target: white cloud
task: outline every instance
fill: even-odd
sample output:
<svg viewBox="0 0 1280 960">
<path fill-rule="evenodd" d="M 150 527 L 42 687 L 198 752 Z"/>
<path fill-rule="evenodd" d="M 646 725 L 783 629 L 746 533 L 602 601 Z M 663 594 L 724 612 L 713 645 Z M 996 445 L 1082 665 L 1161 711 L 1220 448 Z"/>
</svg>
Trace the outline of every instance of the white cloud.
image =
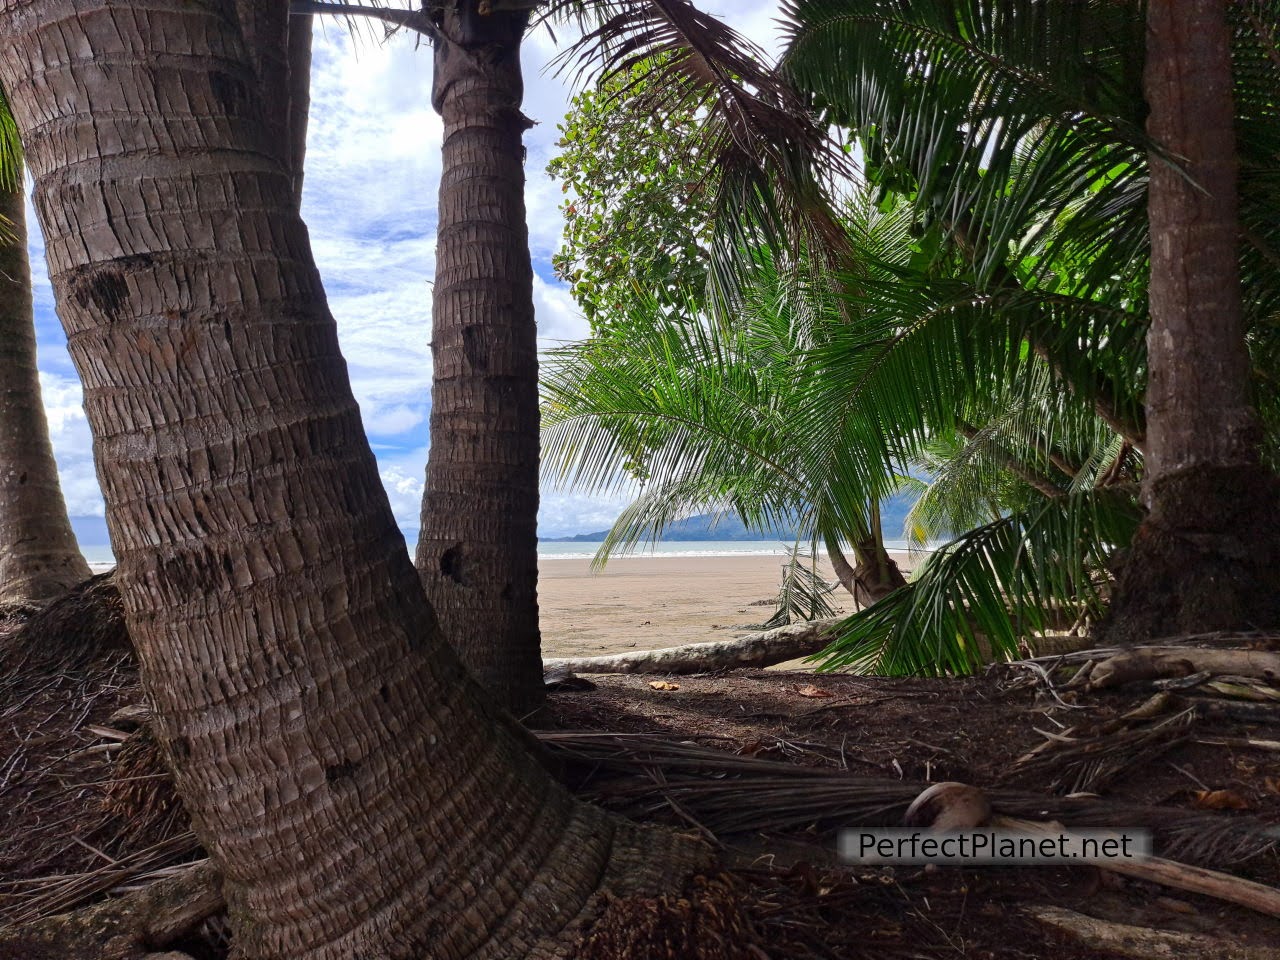
<svg viewBox="0 0 1280 960">
<path fill-rule="evenodd" d="M 353 41 L 344 23 L 331 20 L 316 27 L 304 211 L 361 412 L 397 519 L 407 531 L 416 528 L 425 465 L 430 379 L 430 282 L 433 272 L 442 126 L 431 106 L 431 50 L 408 34 L 377 43 L 379 28 L 366 29 Z M 527 37 L 522 50 L 526 92 L 523 111 L 537 124 L 527 133 L 526 194 L 540 347 L 586 335 L 588 328 L 564 286 L 550 276 L 549 259 L 560 243 L 563 222 L 559 210 L 561 190 L 545 173 L 571 93 L 567 79 L 544 69 L 559 50 L 541 28 Z M 61 331 L 54 316 L 38 230 L 32 229 L 43 389 L 65 493 L 72 515 L 101 516 L 102 505 L 92 464 L 91 442 Z M 548 537 L 606 528 L 627 499 L 547 490 L 542 500 L 541 529 Z M 776 0 L 739 0 L 728 10 L 728 0 L 707 6 L 771 52 L 777 49 Z M 573 33 L 557 29 L 562 47 Z"/>
<path fill-rule="evenodd" d="M 538 341 L 540 349 L 545 350 L 565 342 L 585 338 L 590 332 L 589 325 L 564 285 L 559 283 L 550 283 L 535 274 L 533 286 L 533 294 L 538 330 Z"/>
<path fill-rule="evenodd" d="M 74 378 L 42 370 L 40 374 L 40 386 L 51 438 L 59 468 L 60 479 L 69 514 L 81 516 L 103 516 L 104 507 L 92 459 L 92 438 L 82 404 L 82 391 L 79 381 Z"/>
</svg>

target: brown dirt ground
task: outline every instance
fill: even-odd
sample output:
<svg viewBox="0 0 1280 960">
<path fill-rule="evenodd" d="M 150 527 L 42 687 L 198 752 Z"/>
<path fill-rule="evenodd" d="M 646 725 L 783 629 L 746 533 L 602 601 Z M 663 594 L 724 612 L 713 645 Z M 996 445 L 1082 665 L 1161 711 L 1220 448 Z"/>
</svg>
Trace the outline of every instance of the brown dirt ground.
<svg viewBox="0 0 1280 960">
<path fill-rule="evenodd" d="M 744 938 L 736 947 L 717 934 L 701 957 L 754 958 L 968 957 L 995 960 L 1107 957 L 1046 937 L 1021 911 L 1025 905 L 1055 905 L 1126 923 L 1230 936 L 1242 943 L 1280 947 L 1280 923 L 1221 903 L 1103 874 L 1095 868 L 839 869 L 830 864 L 829 837 L 804 834 L 785 838 L 739 838 L 733 874 L 707 881 L 725 936 Z M 654 734 L 711 745 L 733 754 L 910 781 L 957 779 L 985 786 L 1003 781 L 1044 793 L 1042 784 L 1004 780 L 1012 762 L 1065 722 L 1104 723 L 1146 698 L 1139 692 L 1096 694 L 1078 711 L 1057 707 L 1033 686 L 994 676 L 974 679 L 896 679 L 806 675 L 773 671 L 736 671 L 725 674 L 675 678 L 676 690 L 655 691 L 643 677 L 594 677 L 594 690 L 552 693 L 545 725 L 555 729 Z M 129 753 L 104 731 L 113 712 L 140 699 L 134 668 L 117 653 L 99 662 L 34 677 L 0 677 L 0 925 L 20 918 L 34 907 L 83 902 L 95 888 L 110 889 L 118 876 L 199 856 L 161 773 L 130 765 Z M 1104 791 L 1112 799 L 1192 810 L 1200 790 L 1228 790 L 1248 809 L 1246 815 L 1280 823 L 1280 754 L 1204 745 L 1187 741 L 1138 762 Z M 612 941 L 607 928 L 582 956 L 602 960 L 641 915 L 647 925 L 697 926 L 686 902 L 618 904 Z M 1280 739 L 1280 722 L 1198 721 L 1195 737 Z M 1245 876 L 1280 885 L 1280 859 L 1269 853 L 1235 869 Z M 122 791 L 121 784 L 153 783 L 155 791 Z"/>
</svg>

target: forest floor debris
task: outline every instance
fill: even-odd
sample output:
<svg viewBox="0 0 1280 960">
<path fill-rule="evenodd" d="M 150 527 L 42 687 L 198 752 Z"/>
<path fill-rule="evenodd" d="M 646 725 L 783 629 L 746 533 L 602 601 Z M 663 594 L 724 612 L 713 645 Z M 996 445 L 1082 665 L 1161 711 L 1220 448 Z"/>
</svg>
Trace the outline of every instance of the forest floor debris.
<svg viewBox="0 0 1280 960">
<path fill-rule="evenodd" d="M 584 794 L 630 814 L 733 837 L 725 877 L 709 878 L 726 929 L 716 944 L 737 943 L 737 953 L 707 945 L 705 958 L 844 958 L 905 955 L 1016 960 L 1045 956 L 1043 910 L 1087 914 L 1101 923 L 1223 938 L 1242 949 L 1280 943 L 1280 924 L 1243 909 L 1090 868 L 845 868 L 837 863 L 824 810 L 864 814 L 868 822 L 894 823 L 922 783 L 957 779 L 989 789 L 997 807 L 1014 816 L 1143 818 L 1156 806 L 1164 826 L 1181 824 L 1199 861 L 1273 886 L 1280 882 L 1280 856 L 1259 852 L 1257 824 L 1280 823 L 1280 787 L 1269 745 L 1280 738 L 1280 715 L 1273 710 L 1239 714 L 1187 709 L 1185 691 L 1170 691 L 1156 709 L 1146 688 L 1082 692 L 1006 669 L 970 679 L 896 679 L 738 670 L 681 677 L 676 689 L 655 691 L 645 676 L 597 676 L 589 688 L 553 691 L 542 737 Z M 77 908 L 164 877 L 202 856 L 148 738 L 135 669 L 126 656 L 111 654 L 50 667 L 43 674 L 0 677 L 0 926 Z M 1108 776 L 1088 782 L 1104 799 L 1058 797 L 1080 784 L 1067 773 L 1091 737 L 1110 745 Z M 687 899 L 614 905 L 623 928 L 646 916 L 656 935 L 689 922 Z M 1077 958 L 1125 955 L 1094 941 L 1055 933 L 1054 956 Z M 610 956 L 608 925 L 583 951 L 592 960 Z M 1059 750 L 1063 767 L 1018 765 L 1018 759 Z M 1160 723 L 1176 733 L 1144 741 L 1142 731 Z M 756 932 L 734 941 L 743 910 Z M 184 950 L 205 960 L 219 955 L 191 943 Z M 1206 803 L 1215 792 L 1232 796 L 1223 809 Z M 855 798 L 848 787 L 850 775 L 860 778 Z"/>
</svg>

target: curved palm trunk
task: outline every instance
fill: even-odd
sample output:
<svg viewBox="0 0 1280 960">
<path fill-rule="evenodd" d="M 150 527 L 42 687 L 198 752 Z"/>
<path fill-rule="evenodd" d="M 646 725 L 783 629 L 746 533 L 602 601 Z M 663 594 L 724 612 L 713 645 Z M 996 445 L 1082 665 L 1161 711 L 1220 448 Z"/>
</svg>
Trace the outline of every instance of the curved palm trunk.
<svg viewBox="0 0 1280 960">
<path fill-rule="evenodd" d="M 10 189 L 0 186 L 0 219 L 7 220 L 13 240 L 6 242 L 0 227 L 0 602 L 50 600 L 90 576 L 90 569 L 80 553 L 69 520 L 53 454 L 38 379 L 30 271 L 26 243 L 24 197 L 20 181 Z"/>
<path fill-rule="evenodd" d="M 855 558 L 855 581 L 861 595 L 854 595 L 865 607 L 882 599 L 904 585 L 906 581 L 895 561 L 889 555 L 884 545 L 879 503 L 871 503 L 868 508 L 869 536 L 854 541 L 853 546 Z"/>
<path fill-rule="evenodd" d="M 879 534 L 877 525 L 877 532 L 871 536 L 857 540 L 852 545 L 855 557 L 855 565 L 850 563 L 836 540 L 828 538 L 825 544 L 827 553 L 837 579 L 859 606 L 866 607 L 872 605 L 907 583 L 896 562 L 888 553 Z"/>
<path fill-rule="evenodd" d="M 536 708 L 543 698 L 536 587 L 539 435 L 536 342 L 525 210 L 522 133 L 530 125 L 519 109 L 523 93 L 518 47 L 528 19 L 525 13 L 480 13 L 476 0 L 447 5 L 436 44 L 433 103 L 445 122 L 432 313 L 434 364 L 429 456 L 416 564 L 445 632 L 472 674 L 495 699 L 519 716 Z"/>
<path fill-rule="evenodd" d="M 491 710 L 441 636 L 381 486 L 286 170 L 263 149 L 261 107 L 230 0 L 142 0 L 101 4 L 37 0 L 0 3 L 0 74 L 26 142 L 55 292 L 85 393 L 125 611 L 167 756 L 198 834 L 224 873 L 239 954 L 250 960 L 348 960 L 352 957 L 520 958 L 561 943 L 601 889 L 656 888 L 675 882 L 696 855 L 684 841 L 616 820 L 575 801 L 538 765 L 511 724 Z"/>
<path fill-rule="evenodd" d="M 1237 166 L 1227 5 L 1217 0 L 1167 0 L 1148 4 L 1146 90 L 1150 111 L 1148 131 L 1185 169 L 1188 176 L 1155 153 L 1150 160 L 1149 213 L 1152 241 L 1144 493 L 1150 512 L 1140 528 L 1125 564 L 1107 632 L 1113 640 L 1143 640 L 1169 634 L 1280 626 L 1280 483 L 1260 464 L 1260 428 L 1249 396 L 1250 362 L 1244 334 L 1238 272 Z"/>
</svg>

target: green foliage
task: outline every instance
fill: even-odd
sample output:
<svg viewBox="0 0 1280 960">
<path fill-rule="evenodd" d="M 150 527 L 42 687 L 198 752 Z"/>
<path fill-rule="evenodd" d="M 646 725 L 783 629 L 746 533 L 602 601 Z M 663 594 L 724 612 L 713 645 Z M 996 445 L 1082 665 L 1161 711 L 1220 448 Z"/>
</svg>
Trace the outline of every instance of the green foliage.
<svg viewBox="0 0 1280 960">
<path fill-rule="evenodd" d="M 591 339 L 552 352 L 543 365 L 544 464 L 560 482 L 591 490 L 618 490 L 639 484 L 640 495 L 620 516 L 600 550 L 601 561 L 616 549 L 657 537 L 673 522 L 697 512 L 733 511 L 749 528 L 762 529 L 798 518 L 803 538 L 864 539 L 868 532 L 867 505 L 892 491 L 895 478 L 884 466 L 894 459 L 884 448 L 877 453 L 847 439 L 856 435 L 883 448 L 880 431 L 872 424 L 853 424 L 859 415 L 858 397 L 850 394 L 817 410 L 808 403 L 815 373 L 809 362 L 810 351 L 845 322 L 837 297 L 776 266 L 763 252 L 734 326 L 716 324 L 692 303 L 670 312 L 655 300 L 636 298 Z M 886 225 L 893 217 L 874 213 Z"/>
<path fill-rule="evenodd" d="M 683 103 L 685 123 L 704 122 L 703 180 L 717 185 L 707 301 L 640 299 L 554 372 L 547 405 L 554 465 L 563 478 L 596 485 L 641 482 L 641 495 L 620 519 L 603 551 L 651 535 L 694 508 L 732 510 L 748 521 L 786 510 L 804 516 L 813 536 L 846 538 L 868 525 L 864 506 L 905 485 L 920 491 L 907 527 L 915 540 L 955 537 L 904 589 L 851 619 L 824 664 L 900 672 L 967 672 L 985 659 L 1012 653 L 1021 637 L 1098 609 L 1110 556 L 1128 541 L 1137 519 L 1145 360 L 1147 254 L 1145 105 L 1142 97 L 1143 11 L 1141 3 L 948 0 L 791 0 L 783 5 L 791 42 L 775 78 L 724 53 L 732 38 L 718 33 L 700 60 L 694 20 L 652 21 L 625 40 L 618 0 L 600 30 L 635 57 L 674 54 L 680 67 L 644 78 L 643 103 Z M 1241 267 L 1258 395 L 1272 459 L 1280 462 L 1280 163 L 1280 60 L 1275 53 L 1276 0 L 1233 3 L 1241 180 Z M 864 193 L 807 124 L 802 104 L 810 104 L 861 148 L 870 191 Z M 734 121 L 735 91 L 756 106 L 766 122 Z"/>
<path fill-rule="evenodd" d="M 561 181 L 567 197 L 561 208 L 566 224 L 562 247 L 552 259 L 556 274 L 570 285 L 571 294 L 595 327 L 639 296 L 651 298 L 663 309 L 683 308 L 690 294 L 705 287 L 714 190 L 708 180 L 701 130 L 694 110 L 681 104 L 665 115 L 656 115 L 645 105 L 648 79 L 661 64 L 642 62 L 598 88 L 576 94 L 560 130 L 559 155 L 548 164 L 548 174 Z"/>
<path fill-rule="evenodd" d="M 1078 395 L 1105 407 L 1140 436 L 1145 357 L 1147 247 L 1146 172 L 1151 143 L 1145 138 L 1141 72 L 1145 52 L 1144 9 L 1140 2 L 1049 3 L 1043 0 L 788 0 L 783 11 L 790 42 L 780 68 L 834 122 L 849 130 L 865 151 L 867 177 L 879 191 L 911 199 L 923 230 L 939 227 L 946 243 L 973 263 L 973 288 L 983 293 L 1020 289 L 1040 296 L 1069 297 L 1078 309 L 1054 311 L 1023 331 L 1024 338 Z M 1280 292 L 1280 129 L 1280 57 L 1276 57 L 1276 0 L 1248 0 L 1228 6 L 1236 23 L 1234 58 L 1240 162 L 1241 272 L 1251 343 L 1261 373 L 1278 352 Z M 1276 384 L 1262 376 L 1257 397 L 1275 443 Z M 1079 310 L 1089 300 L 1106 309 Z"/>
<path fill-rule="evenodd" d="M 818 573 L 815 556 L 803 553 L 798 545 L 792 549 L 784 566 L 775 611 L 763 626 L 767 629 L 788 625 L 792 623 L 833 617 L 836 611 L 827 598 L 834 590 L 836 585 L 827 583 Z"/>
<path fill-rule="evenodd" d="M 0 190 L 8 192 L 22 189 L 23 155 L 16 125 L 3 90 L 0 90 Z M 4 217 L 0 216 L 0 243 L 12 243 L 17 239 L 14 233 L 12 224 Z"/>
<path fill-rule="evenodd" d="M 1021 638 L 1100 609 L 1105 599 L 1106 564 L 1116 548 L 1130 541 L 1140 516 L 1134 487 L 1098 489 L 1041 501 L 964 533 L 927 557 L 906 586 L 842 623 L 833 645 L 815 657 L 823 671 L 845 668 L 865 673 L 904 674 L 969 673 L 988 661 L 1016 655 Z"/>
<path fill-rule="evenodd" d="M 0 189 L 11 190 L 20 187 L 22 181 L 23 161 L 22 149 L 17 128 L 4 92 L 0 89 Z"/>
</svg>

